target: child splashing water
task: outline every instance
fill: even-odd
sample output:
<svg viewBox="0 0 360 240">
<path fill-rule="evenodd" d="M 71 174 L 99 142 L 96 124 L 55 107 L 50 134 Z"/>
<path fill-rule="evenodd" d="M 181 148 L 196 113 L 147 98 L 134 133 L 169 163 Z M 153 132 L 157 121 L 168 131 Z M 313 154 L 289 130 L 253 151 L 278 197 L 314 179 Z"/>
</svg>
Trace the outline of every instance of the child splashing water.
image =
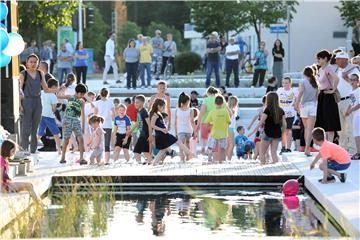
<svg viewBox="0 0 360 240">
<path fill-rule="evenodd" d="M 168 132 L 161 113 L 165 110 L 166 104 L 163 99 L 155 99 L 154 103 L 150 112 L 151 128 L 155 130 L 155 143 L 156 147 L 160 150 L 156 156 L 153 163 L 154 164 L 158 163 L 160 160 L 162 163 L 166 156 L 167 149 L 171 146 L 176 143 L 179 147 L 190 159 L 194 157 L 190 150 L 179 140 Z"/>
<path fill-rule="evenodd" d="M 89 120 L 89 124 L 93 131 L 89 145 L 92 150 L 92 152 L 90 158 L 90 164 L 94 164 L 94 160 L 96 159 L 98 165 L 101 165 L 103 153 L 104 153 L 104 140 L 105 132 L 102 127 L 102 125 L 104 122 L 104 118 L 101 117 L 96 115 L 92 115 Z"/>
</svg>

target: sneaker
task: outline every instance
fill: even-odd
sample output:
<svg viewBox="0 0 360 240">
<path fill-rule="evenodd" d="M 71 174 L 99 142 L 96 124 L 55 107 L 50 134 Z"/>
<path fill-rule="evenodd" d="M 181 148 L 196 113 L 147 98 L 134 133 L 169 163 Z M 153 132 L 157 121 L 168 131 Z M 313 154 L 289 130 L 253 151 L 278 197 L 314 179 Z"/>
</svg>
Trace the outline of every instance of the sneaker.
<svg viewBox="0 0 360 240">
<path fill-rule="evenodd" d="M 106 80 L 105 82 L 104 80 L 103 85 L 108 85 L 109 84 Z"/>
<path fill-rule="evenodd" d="M 327 177 L 327 182 L 332 183 L 336 181 L 335 177 L 333 176 L 329 176 L 331 177 Z M 317 180 L 320 182 L 322 182 L 322 179 Z"/>
<path fill-rule="evenodd" d="M 280 155 L 282 155 L 282 153 L 286 153 L 288 151 L 284 148 L 282 148 L 279 154 Z"/>
<path fill-rule="evenodd" d="M 119 84 L 123 82 L 121 80 L 117 80 L 116 83 L 117 84 Z"/>
<path fill-rule="evenodd" d="M 351 157 L 351 160 L 360 160 L 360 153 L 357 153 L 355 154 Z"/>
<path fill-rule="evenodd" d="M 145 87 L 146 86 L 141 86 L 141 89 L 144 89 Z"/>
<path fill-rule="evenodd" d="M 344 183 L 346 181 L 347 175 L 346 173 L 341 173 L 339 179 L 341 183 Z"/>
<path fill-rule="evenodd" d="M 87 165 L 87 161 L 83 159 L 82 160 L 81 159 L 79 163 L 81 164 L 79 165 Z"/>
<path fill-rule="evenodd" d="M 66 160 L 62 160 L 61 159 L 60 164 L 66 164 Z"/>
<path fill-rule="evenodd" d="M 292 152 L 291 149 L 286 149 L 286 152 Z"/>
</svg>

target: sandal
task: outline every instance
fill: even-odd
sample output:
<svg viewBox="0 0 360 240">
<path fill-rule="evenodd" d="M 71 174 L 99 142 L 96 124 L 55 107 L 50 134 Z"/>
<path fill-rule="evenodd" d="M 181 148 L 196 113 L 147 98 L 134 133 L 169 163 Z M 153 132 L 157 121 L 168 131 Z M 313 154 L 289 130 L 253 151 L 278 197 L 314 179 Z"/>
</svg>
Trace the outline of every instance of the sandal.
<svg viewBox="0 0 360 240">
<path fill-rule="evenodd" d="M 351 157 L 351 160 L 360 160 L 360 153 L 357 153 L 355 154 Z"/>
<path fill-rule="evenodd" d="M 329 176 L 331 177 L 327 177 L 327 182 L 330 182 L 331 183 L 336 181 L 335 177 L 333 176 Z M 322 179 L 317 180 L 321 183 L 323 179 Z"/>
</svg>

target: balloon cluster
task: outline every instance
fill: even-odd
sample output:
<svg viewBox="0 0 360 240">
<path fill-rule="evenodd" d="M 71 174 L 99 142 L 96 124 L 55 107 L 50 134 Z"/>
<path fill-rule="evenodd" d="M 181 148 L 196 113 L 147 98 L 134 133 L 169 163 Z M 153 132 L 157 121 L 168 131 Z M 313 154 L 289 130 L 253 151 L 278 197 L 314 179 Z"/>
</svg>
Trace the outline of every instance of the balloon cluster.
<svg viewBox="0 0 360 240">
<path fill-rule="evenodd" d="M 12 56 L 16 56 L 20 54 L 24 49 L 25 47 L 25 43 L 21 35 L 15 32 L 8 33 L 6 29 L 6 27 L 2 22 L 0 25 L 0 67 L 3 67 L 9 64 Z M 5 20 L 8 14 L 8 9 L 7 5 L 3 2 L 0 2 L 0 21 L 1 21 Z"/>
</svg>

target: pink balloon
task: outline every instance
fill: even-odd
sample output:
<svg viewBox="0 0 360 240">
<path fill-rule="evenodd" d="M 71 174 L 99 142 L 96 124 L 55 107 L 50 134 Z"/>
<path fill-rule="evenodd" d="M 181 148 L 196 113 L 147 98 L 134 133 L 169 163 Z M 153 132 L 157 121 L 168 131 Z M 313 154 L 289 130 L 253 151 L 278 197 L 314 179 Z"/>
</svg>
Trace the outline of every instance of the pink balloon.
<svg viewBox="0 0 360 240">
<path fill-rule="evenodd" d="M 296 196 L 298 194 L 299 190 L 299 185 L 298 181 L 294 179 L 289 179 L 291 180 L 286 181 L 283 185 L 282 189 L 285 196 Z"/>
<path fill-rule="evenodd" d="M 290 210 L 295 210 L 299 208 L 299 198 L 296 196 L 287 196 L 289 197 L 284 197 L 283 202 L 283 203 L 289 211 Z"/>
</svg>

